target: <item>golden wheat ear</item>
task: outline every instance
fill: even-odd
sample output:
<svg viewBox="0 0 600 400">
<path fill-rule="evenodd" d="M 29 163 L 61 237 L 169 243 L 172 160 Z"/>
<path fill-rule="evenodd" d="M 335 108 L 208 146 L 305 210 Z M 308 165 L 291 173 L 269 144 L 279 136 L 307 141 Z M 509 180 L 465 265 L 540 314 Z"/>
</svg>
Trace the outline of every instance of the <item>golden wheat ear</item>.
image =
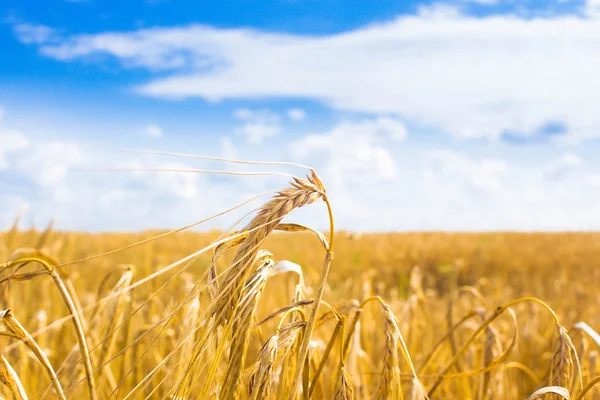
<svg viewBox="0 0 600 400">
<path fill-rule="evenodd" d="M 350 376 L 344 367 L 339 369 L 338 375 L 336 379 L 334 391 L 334 400 L 354 400 L 354 389 L 351 380 Z"/>
<path fill-rule="evenodd" d="M 383 369 L 381 373 L 381 379 L 377 391 L 377 398 L 385 399 L 390 398 L 401 398 L 402 394 L 400 360 L 398 354 L 400 344 L 399 339 L 399 332 L 395 329 L 396 325 L 394 322 L 395 317 L 387 305 L 384 305 L 384 312 L 385 340 L 385 352 L 383 360 Z"/>
<path fill-rule="evenodd" d="M 258 360 L 252 372 L 249 385 L 249 393 L 251 397 L 251 400 L 268 399 L 269 397 L 270 390 L 275 363 L 279 346 L 279 333 L 278 331 L 273 335 L 271 336 L 261 349 L 258 356 Z"/>
<path fill-rule="evenodd" d="M 550 385 L 555 386 L 569 387 L 573 376 L 573 360 L 571 352 L 571 340 L 566 331 L 561 325 L 558 329 L 558 336 L 555 347 L 555 351 L 552 359 L 552 363 L 550 373 Z"/>
<path fill-rule="evenodd" d="M 206 397 L 216 387 L 222 387 L 223 395 L 237 397 L 239 393 L 242 368 L 246 355 L 249 330 L 254 322 L 247 319 L 254 316 L 256 303 L 249 303 L 244 308 L 244 303 L 253 296 L 245 289 L 270 274 L 256 271 L 253 277 L 252 272 L 260 253 L 260 246 L 269 235 L 281 224 L 281 220 L 294 210 L 317 201 L 325 196 L 324 187 L 313 171 L 305 179 L 293 178 L 289 188 L 281 190 L 268 202 L 259 209 L 255 217 L 239 232 L 234 236 L 244 239 L 238 243 L 224 239 L 222 243 L 239 244 L 231 265 L 225 270 L 223 281 L 217 285 L 214 270 L 208 275 L 212 275 L 211 284 L 211 295 L 213 300 L 209 307 L 209 315 L 214 319 L 199 337 L 189 364 L 184 375 L 179 381 L 175 389 L 176 395 L 190 395 L 192 388 L 192 382 L 201 370 L 197 364 L 204 356 L 209 336 L 221 335 L 219 345 L 211 357 L 201 394 Z M 226 370 L 222 384 L 216 381 L 218 365 L 230 335 L 232 342 L 231 346 L 241 351 L 230 351 L 230 361 Z M 290 226 L 291 230 L 300 228 Z"/>
</svg>

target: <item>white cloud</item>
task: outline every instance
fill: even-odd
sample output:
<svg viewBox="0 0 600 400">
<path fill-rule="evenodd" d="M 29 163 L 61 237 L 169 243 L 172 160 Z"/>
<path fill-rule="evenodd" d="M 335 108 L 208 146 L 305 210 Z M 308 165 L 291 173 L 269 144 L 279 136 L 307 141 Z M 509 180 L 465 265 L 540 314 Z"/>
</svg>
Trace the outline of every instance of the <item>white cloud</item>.
<svg viewBox="0 0 600 400">
<path fill-rule="evenodd" d="M 0 131 L 0 143 L 2 143 L 0 150 L 6 153 L 10 153 L 18 151 L 24 149 L 28 146 L 30 142 L 27 137 L 14 130 L 9 130 L 7 131 Z"/>
<path fill-rule="evenodd" d="M 291 144 L 291 154 L 298 161 L 316 165 L 320 164 L 324 170 L 320 170 L 333 181 L 340 182 L 354 182 L 366 179 L 376 181 L 393 179 L 397 174 L 397 168 L 396 163 L 390 151 L 386 148 L 386 143 L 390 141 L 402 141 L 406 136 L 406 128 L 400 120 L 384 117 L 354 122 L 343 122 L 333 127 L 329 132 L 309 135 Z M 324 165 L 321 160 L 327 160 Z"/>
<path fill-rule="evenodd" d="M 281 132 L 280 119 L 278 115 L 273 113 L 268 110 L 260 110 L 254 111 L 246 109 L 237 109 L 234 114 L 235 117 L 243 121 L 242 125 L 236 129 L 236 132 L 244 136 L 249 143 L 258 144 L 262 142 L 266 139 L 277 135 Z"/>
<path fill-rule="evenodd" d="M 557 160 L 553 161 L 551 164 L 547 166 L 544 172 L 545 178 L 551 181 L 555 181 L 560 180 L 566 178 L 570 174 L 575 172 L 583 167 L 583 162 L 579 156 L 573 153 L 567 153 Z"/>
<path fill-rule="evenodd" d="M 42 186 L 58 188 L 63 184 L 66 178 L 68 170 L 73 167 L 79 166 L 82 159 L 80 146 L 74 143 L 57 141 L 52 141 L 34 145 L 26 152 L 19 155 L 16 162 L 17 170 L 27 173 Z"/>
<path fill-rule="evenodd" d="M 254 114 L 251 110 L 247 109 L 236 109 L 234 113 L 234 117 L 238 119 L 244 120 L 248 120 L 252 118 Z"/>
<path fill-rule="evenodd" d="M 435 151 L 428 154 L 425 174 L 432 184 L 434 190 L 453 201 L 461 202 L 465 200 L 464 195 L 458 195 L 459 192 L 465 192 L 468 197 L 474 190 L 485 194 L 496 195 L 503 187 L 502 179 L 506 177 L 510 170 L 506 162 L 499 159 L 488 159 L 474 160 L 459 153 L 451 151 Z"/>
<path fill-rule="evenodd" d="M 569 15 L 528 18 L 513 15 L 469 16 L 454 8 L 446 6 L 423 9 L 417 14 L 402 16 L 392 21 L 329 36 L 306 36 L 263 32 L 249 29 L 224 29 L 195 25 L 182 27 L 145 29 L 131 32 L 73 35 L 56 44 L 49 43 L 41 47 L 42 53 L 65 61 L 100 53 L 111 55 L 123 61 L 125 65 L 167 71 L 138 89 L 144 94 L 162 97 L 200 97 L 210 100 L 233 98 L 296 97 L 316 99 L 336 109 L 379 114 L 395 114 L 412 123 L 439 128 L 457 137 L 470 138 L 476 137 L 497 138 L 507 131 L 522 136 L 533 135 L 549 123 L 558 121 L 565 125 L 569 135 L 579 138 L 600 136 L 600 89 L 597 78 L 600 62 L 597 44 L 600 39 L 600 18 Z M 258 137 L 274 134 L 274 130 L 257 127 L 250 136 Z M 588 10 L 596 9 L 595 1 L 588 1 Z"/>
<path fill-rule="evenodd" d="M 8 216 L 0 215 L 0 224 L 5 224 L 21 205 L 27 203 L 31 206 L 31 218 L 41 225 L 53 218 L 60 229 L 95 230 L 133 230 L 149 228 L 169 228 L 185 225 L 222 211 L 263 191 L 263 185 L 250 182 L 241 184 L 233 178 L 215 179 L 196 173 L 170 172 L 101 172 L 85 170 L 91 168 L 138 168 L 179 169 L 202 168 L 194 163 L 174 161 L 156 156 L 139 155 L 132 160 L 131 156 L 105 149 L 67 141 L 51 141 L 38 140 L 30 142 L 28 148 L 10 152 L 5 170 L 0 170 L 0 209 Z M 241 215 L 235 214 L 204 225 L 204 228 L 225 227 Z"/>
<path fill-rule="evenodd" d="M 2 126 L 0 124 L 0 171 L 10 168 L 9 156 L 25 149 L 30 145 L 30 142 L 26 136 L 15 130 L 7 130 Z M 2 122 L 5 112 L 4 108 L 0 105 L 0 123 Z"/>
<path fill-rule="evenodd" d="M 586 184 L 592 187 L 600 189 L 600 174 L 587 174 L 585 177 Z"/>
<path fill-rule="evenodd" d="M 226 169 L 227 164 L 198 160 L 192 160 L 144 154 L 132 154 L 115 151 L 113 146 L 72 140 L 44 138 L 32 132 L 20 132 L 0 125 L 0 222 L 0 227 L 10 222 L 22 204 L 29 204 L 31 210 L 28 219 L 34 221 L 38 227 L 54 219 L 59 229 L 92 230 L 135 230 L 149 228 L 170 228 L 185 225 L 218 213 L 266 190 L 280 188 L 285 182 L 280 177 L 277 181 L 267 178 L 243 179 L 233 176 L 218 176 L 179 172 L 151 172 L 101 171 L 110 168 L 124 169 L 141 168 L 166 169 Z M 235 157 L 235 147 L 231 139 L 212 144 L 204 142 L 198 153 Z M 240 211 L 203 225 L 204 229 L 227 226 L 258 204 L 253 203 Z M 44 127 L 48 130 L 65 131 L 54 127 Z M 181 152 L 195 152 L 191 148 Z M 148 142 L 150 138 L 140 138 Z"/>
<path fill-rule="evenodd" d="M 228 137 L 225 137 L 221 139 L 221 157 L 229 159 L 237 159 L 238 155 L 236 147 L 232 139 Z"/>
<path fill-rule="evenodd" d="M 294 121 L 301 121 L 305 119 L 306 117 L 306 113 L 303 109 L 297 108 L 291 108 L 286 113 L 289 118 Z"/>
<path fill-rule="evenodd" d="M 59 201 L 70 195 L 66 189 L 66 180 L 69 168 L 79 166 L 81 160 L 80 153 L 80 147 L 75 143 L 59 141 L 31 141 L 26 135 L 14 130 L 4 131 L 0 130 L 0 173 L 4 173 L 9 178 L 8 182 L 12 182 L 11 177 L 20 181 L 23 186 L 27 187 L 33 185 L 47 192 L 47 197 Z"/>
<path fill-rule="evenodd" d="M 185 200 L 190 200 L 197 199 L 200 193 L 200 188 L 199 181 L 201 178 L 199 174 L 189 173 L 165 172 L 167 173 L 157 173 L 155 179 L 156 187 L 162 191 L 168 193 Z M 160 168 L 171 169 L 190 169 L 190 166 L 182 163 L 174 162 L 169 162 L 161 164 Z"/>
<path fill-rule="evenodd" d="M 534 147 L 525 150 L 522 157 L 512 158 L 511 163 L 502 156 L 479 156 L 448 149 L 431 150 L 431 146 L 415 147 L 412 142 L 393 142 L 363 131 L 363 136 L 357 134 L 358 130 L 350 129 L 342 135 L 338 126 L 323 134 L 307 136 L 293 144 L 291 151 L 295 158 L 316 168 L 326 184 L 338 226 L 361 230 L 535 230 L 600 229 L 600 171 L 573 152 L 554 159 L 548 156 L 541 157 Z M 317 216 L 318 210 L 311 214 L 311 221 L 323 221 L 323 215 Z M 549 180 L 549 173 L 561 174 L 560 179 Z"/>
<path fill-rule="evenodd" d="M 0 127 L 0 170 L 7 169 L 10 165 L 8 158 L 11 154 L 18 152 L 27 148 L 30 143 L 28 138 L 18 132 L 13 130 L 5 131 Z"/>
<path fill-rule="evenodd" d="M 597 17 L 600 13 L 600 0 L 587 0 L 585 3 L 585 10 L 586 14 L 592 17 Z"/>
<path fill-rule="evenodd" d="M 499 3 L 500 0 L 463 0 L 466 2 L 474 3 L 484 5 L 491 5 Z"/>
<path fill-rule="evenodd" d="M 290 150 L 291 159 L 314 168 L 326 184 L 329 199 L 335 206 L 335 215 L 340 227 L 358 230 L 368 229 L 387 229 L 391 227 L 384 221 L 384 210 L 388 208 L 390 199 L 395 197 L 393 188 L 399 176 L 399 168 L 390 144 L 400 142 L 401 135 L 405 132 L 404 126 L 400 121 L 383 118 L 355 121 L 347 121 L 339 123 L 326 132 L 311 134 L 291 143 Z M 326 218 L 321 207 L 312 207 L 300 211 L 303 215 L 302 221 L 311 221 L 321 227 Z"/>
<path fill-rule="evenodd" d="M 163 131 L 161 127 L 157 125 L 153 124 L 151 124 L 146 127 L 145 132 L 148 136 L 155 138 L 161 137 L 163 135 Z"/>
<path fill-rule="evenodd" d="M 13 29 L 19 40 L 24 43 L 31 44 L 44 44 L 49 42 L 53 42 L 54 40 L 58 40 L 57 33 L 54 29 L 47 26 L 42 25 L 38 25 L 26 23 L 18 23 L 13 26 Z"/>
</svg>

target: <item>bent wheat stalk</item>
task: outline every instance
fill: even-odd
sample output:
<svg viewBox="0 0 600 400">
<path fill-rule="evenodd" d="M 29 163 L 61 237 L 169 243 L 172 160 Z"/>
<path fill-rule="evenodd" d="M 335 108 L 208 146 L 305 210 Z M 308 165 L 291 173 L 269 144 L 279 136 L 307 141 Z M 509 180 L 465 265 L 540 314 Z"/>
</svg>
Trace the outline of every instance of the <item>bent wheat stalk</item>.
<svg viewBox="0 0 600 400">
<path fill-rule="evenodd" d="M 19 378 L 14 370 L 10 364 L 5 358 L 4 356 L 0 355 L 0 382 L 6 386 L 12 391 L 13 395 L 16 400 L 27 400 L 28 398 L 24 388 Z"/>
<path fill-rule="evenodd" d="M 295 399 L 303 374 L 303 369 L 308 356 L 311 338 L 316 323 L 320 305 L 324 292 L 332 260 L 334 256 L 333 250 L 334 248 L 334 234 L 335 230 L 333 214 L 331 206 L 326 194 L 325 188 L 320 180 L 313 171 L 314 179 L 321 189 L 321 196 L 327 207 L 329 218 L 330 227 L 329 232 L 329 244 L 323 264 L 318 285 L 317 294 L 314 300 L 313 306 L 311 310 L 299 352 L 298 359 L 298 367 L 295 373 L 290 392 L 289 399 Z M 304 388 L 306 392 L 309 388 Z"/>
<path fill-rule="evenodd" d="M 80 353 L 83 360 L 87 378 L 89 398 L 92 400 L 97 400 L 94 377 L 93 376 L 93 369 L 86 339 L 81 318 L 65 284 L 63 282 L 55 268 L 45 261 L 38 258 L 33 257 L 16 260 L 15 263 L 24 263 L 37 262 L 44 266 L 54 281 L 73 319 L 73 323 L 75 328 L 76 334 L 79 344 Z"/>
<path fill-rule="evenodd" d="M 66 399 L 56 373 L 44 352 L 22 325 L 14 318 L 9 310 L 0 311 L 0 319 L 11 333 L 17 338 L 27 345 L 46 370 L 49 376 L 56 393 L 56 396 L 60 399 Z"/>
</svg>

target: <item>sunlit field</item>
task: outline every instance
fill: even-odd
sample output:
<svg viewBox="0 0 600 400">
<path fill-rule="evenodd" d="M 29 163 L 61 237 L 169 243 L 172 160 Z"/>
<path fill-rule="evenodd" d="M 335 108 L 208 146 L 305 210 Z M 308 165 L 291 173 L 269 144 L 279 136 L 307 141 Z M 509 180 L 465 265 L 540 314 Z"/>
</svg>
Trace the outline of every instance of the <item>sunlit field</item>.
<svg viewBox="0 0 600 400">
<path fill-rule="evenodd" d="M 303 181 L 308 187 L 296 187 L 266 205 L 242 233 L 223 235 L 219 232 L 191 233 L 90 234 L 53 231 L 20 231 L 15 228 L 0 234 L 2 324 L 0 328 L 2 394 L 4 398 L 133 399 L 217 398 L 270 399 L 302 398 L 327 399 L 487 399 L 564 398 L 598 398 L 600 391 L 594 388 L 600 339 L 594 330 L 600 323 L 600 305 L 596 289 L 600 283 L 600 233 L 424 233 L 354 234 L 336 231 L 333 245 L 328 231 L 321 234 L 280 220 L 289 210 L 321 199 L 309 197 L 312 183 Z M 314 299 L 322 298 L 317 314 Z"/>
</svg>

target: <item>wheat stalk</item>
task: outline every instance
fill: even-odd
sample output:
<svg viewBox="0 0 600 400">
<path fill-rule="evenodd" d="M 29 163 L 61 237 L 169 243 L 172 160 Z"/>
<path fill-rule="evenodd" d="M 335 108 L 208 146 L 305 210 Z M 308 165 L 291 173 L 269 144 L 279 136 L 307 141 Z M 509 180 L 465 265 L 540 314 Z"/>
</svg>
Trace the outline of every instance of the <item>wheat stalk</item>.
<svg viewBox="0 0 600 400">
<path fill-rule="evenodd" d="M 10 389 L 13 395 L 16 400 L 27 400 L 28 398 L 24 388 L 19 378 L 14 370 L 10 364 L 3 355 L 0 355 L 0 382 Z"/>
<path fill-rule="evenodd" d="M 53 368 L 45 353 L 31 336 L 19 322 L 14 318 L 9 310 L 0 311 L 0 319 L 13 335 L 27 345 L 48 373 L 52 384 L 55 390 L 55 395 L 60 399 L 66 399 L 63 390 L 56 373 Z"/>
<path fill-rule="evenodd" d="M 87 342 L 83 328 L 82 317 L 78 312 L 66 286 L 55 268 L 45 261 L 39 258 L 26 258 L 15 261 L 16 264 L 22 263 L 37 262 L 43 265 L 54 281 L 65 303 L 71 314 L 76 334 L 78 340 L 80 353 L 83 360 L 87 378 L 89 398 L 92 400 L 97 400 L 92 364 L 89 353 Z"/>
</svg>

